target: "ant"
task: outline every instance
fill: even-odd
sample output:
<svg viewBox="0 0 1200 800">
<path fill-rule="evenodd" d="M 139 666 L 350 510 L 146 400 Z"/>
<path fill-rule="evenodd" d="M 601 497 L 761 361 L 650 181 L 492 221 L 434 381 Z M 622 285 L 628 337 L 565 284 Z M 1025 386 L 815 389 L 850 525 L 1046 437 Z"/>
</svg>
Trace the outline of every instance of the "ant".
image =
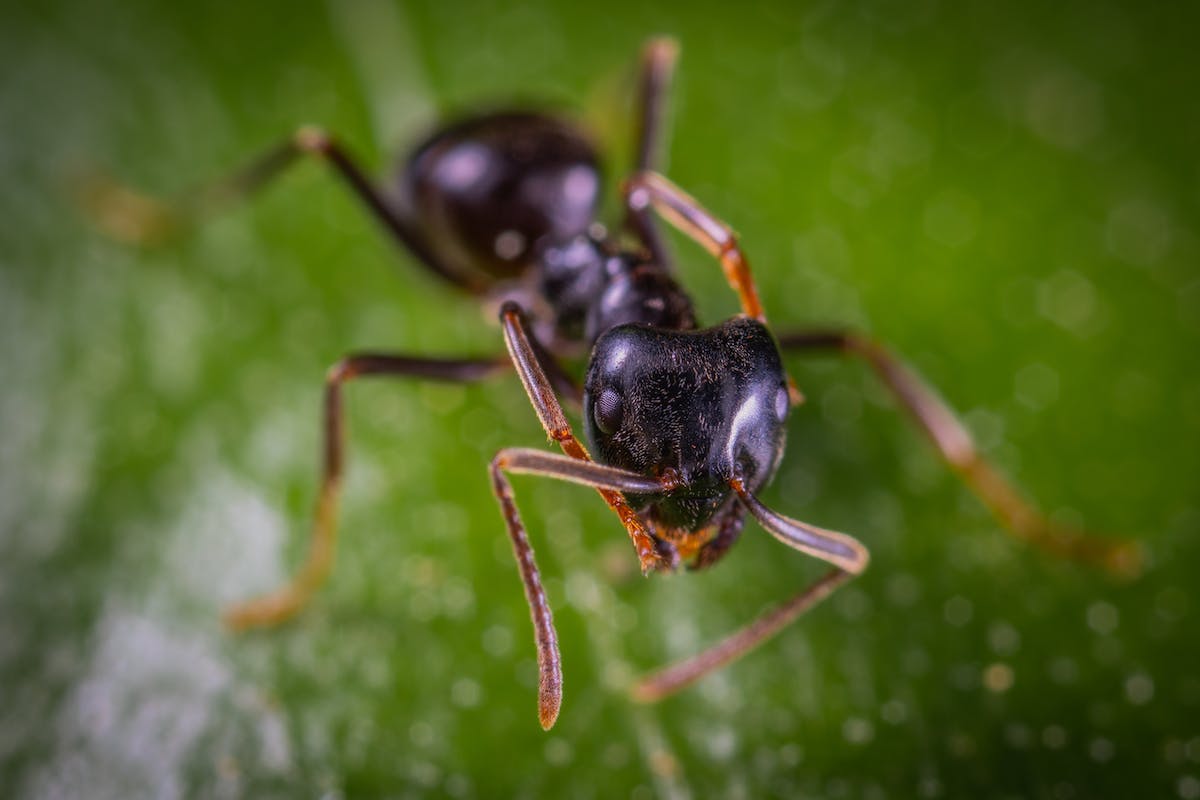
<svg viewBox="0 0 1200 800">
<path fill-rule="evenodd" d="M 532 616 L 539 674 L 538 717 L 544 730 L 555 724 L 562 700 L 562 667 L 552 615 L 508 475 L 532 474 L 594 487 L 626 528 L 644 574 L 711 567 L 724 557 L 742 533 L 747 512 L 780 543 L 831 564 L 832 569 L 790 599 L 698 655 L 644 677 L 632 688 L 635 699 L 660 700 L 746 653 L 783 629 L 868 566 L 868 550 L 855 538 L 780 515 L 757 499 L 782 460 L 788 414 L 803 398 L 784 370 L 782 351 L 839 353 L 864 359 L 949 465 L 1014 536 L 1053 553 L 1130 575 L 1139 569 L 1138 551 L 1131 543 L 1099 541 L 1052 522 L 1032 505 L 980 454 L 966 428 L 930 388 L 877 341 L 847 330 L 820 330 L 772 335 L 741 245 L 731 228 L 657 171 L 665 104 L 679 49 L 673 40 L 655 37 L 641 51 L 634 173 L 623 185 L 624 227 L 633 243 L 610 236 L 595 220 L 602 187 L 597 149 L 569 121 L 542 113 L 508 110 L 467 117 L 434 132 L 407 158 L 394 199 L 376 188 L 334 137 L 306 127 L 235 175 L 174 203 L 162 203 L 100 180 L 84 199 L 100 225 L 117 237 L 143 242 L 159 241 L 231 200 L 247 197 L 306 155 L 325 161 L 408 254 L 442 280 L 483 301 L 495 302 L 508 355 L 485 359 L 437 358 L 378 352 L 351 353 L 333 365 L 325 378 L 322 475 L 307 558 L 286 586 L 228 609 L 224 619 L 237 630 L 278 624 L 299 613 L 331 570 L 344 462 L 343 387 L 354 379 L 373 376 L 467 383 L 515 370 L 547 435 L 563 453 L 516 447 L 497 452 L 488 467 Z M 675 276 L 656 213 L 715 256 L 740 303 L 741 314 L 711 327 L 700 327 L 691 301 Z M 591 351 L 582 386 L 559 362 L 584 347 Z M 581 411 L 588 448 L 576 436 L 558 396 Z"/>
</svg>

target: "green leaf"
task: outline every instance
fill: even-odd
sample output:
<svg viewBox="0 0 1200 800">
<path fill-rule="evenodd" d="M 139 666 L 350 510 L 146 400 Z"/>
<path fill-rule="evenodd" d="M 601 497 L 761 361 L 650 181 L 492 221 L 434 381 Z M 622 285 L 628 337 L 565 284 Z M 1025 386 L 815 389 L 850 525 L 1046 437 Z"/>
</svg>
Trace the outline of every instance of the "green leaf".
<svg viewBox="0 0 1200 800">
<path fill-rule="evenodd" d="M 0 10 L 0 719 L 0 785 L 16 797 L 256 796 L 653 797 L 1200 797 L 1200 666 L 1196 646 L 1200 517 L 1200 332 L 1195 13 L 1151 4 L 725 4 L 415 3 L 102 4 L 55 0 Z M 225 174 L 307 122 L 325 125 L 379 174 L 445 111 L 537 97 L 590 122 L 611 151 L 610 184 L 627 172 L 633 68 L 641 41 L 658 32 L 678 37 L 683 51 L 673 104 L 668 175 L 739 230 L 776 327 L 850 323 L 893 345 L 961 411 L 991 457 L 1057 518 L 1146 543 L 1149 570 L 1129 584 L 1033 552 L 1007 536 L 944 467 L 861 365 L 824 360 L 791 364 L 808 401 L 792 418 L 788 456 L 766 500 L 783 513 L 856 535 L 873 550 L 870 571 L 759 651 L 658 706 L 633 705 L 623 689 L 639 672 L 694 652 L 818 576 L 823 568 L 753 528 L 715 571 L 642 580 L 621 528 L 591 491 L 521 477 L 514 482 L 560 626 L 567 693 L 558 725 L 547 735 L 536 724 L 534 656 L 526 607 L 484 467 L 499 446 L 541 446 L 545 438 L 514 379 L 460 389 L 367 381 L 348 390 L 349 467 L 337 567 L 328 585 L 297 620 L 270 632 L 231 636 L 218 623 L 223 607 L 279 584 L 302 557 L 316 483 L 321 382 L 327 365 L 358 347 L 442 355 L 503 352 L 489 312 L 440 286 L 393 246 L 319 164 L 302 164 L 257 196 L 170 245 L 138 250 L 103 237 L 72 195 L 80 174 L 98 169 L 144 191 L 168 195 Z M 710 322 L 737 308 L 709 256 L 676 237 L 682 277 Z"/>
</svg>

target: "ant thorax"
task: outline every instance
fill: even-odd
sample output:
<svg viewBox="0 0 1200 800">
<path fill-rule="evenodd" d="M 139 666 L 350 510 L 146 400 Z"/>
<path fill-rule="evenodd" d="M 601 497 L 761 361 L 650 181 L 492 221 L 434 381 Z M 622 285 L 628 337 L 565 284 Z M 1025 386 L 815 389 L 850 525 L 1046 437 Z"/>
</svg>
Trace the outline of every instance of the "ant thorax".
<svg viewBox="0 0 1200 800">
<path fill-rule="evenodd" d="M 663 329 L 691 330 L 696 327 L 694 311 L 689 297 L 666 270 L 640 253 L 617 249 L 601 238 L 589 234 L 575 237 L 565 241 L 545 243 L 539 251 L 540 271 L 540 292 L 554 311 L 557 337 L 570 341 L 593 342 L 610 328 L 629 323 L 640 323 Z"/>
<path fill-rule="evenodd" d="M 588 439 L 598 461 L 648 476 L 677 475 L 681 487 L 663 494 L 629 497 L 633 508 L 646 508 L 651 519 L 667 528 L 695 531 L 706 525 L 731 495 L 731 482 L 738 479 L 753 493 L 773 476 L 784 449 L 785 423 L 790 407 L 787 383 L 776 343 L 765 327 L 755 320 L 739 317 L 700 331 L 678 331 L 631 323 L 608 330 L 595 343 L 585 382 L 584 417 Z"/>
</svg>

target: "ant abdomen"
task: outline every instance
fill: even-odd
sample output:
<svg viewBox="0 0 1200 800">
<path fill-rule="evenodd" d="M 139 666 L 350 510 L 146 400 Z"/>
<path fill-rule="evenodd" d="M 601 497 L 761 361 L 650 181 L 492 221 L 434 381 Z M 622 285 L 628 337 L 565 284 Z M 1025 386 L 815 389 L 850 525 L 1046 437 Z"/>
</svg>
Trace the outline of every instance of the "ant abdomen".
<svg viewBox="0 0 1200 800">
<path fill-rule="evenodd" d="M 446 262 L 493 280 L 516 277 L 531 265 L 540 241 L 563 242 L 586 232 L 596 218 L 601 188 L 599 158 L 590 141 L 569 122 L 532 112 L 499 112 L 470 117 L 443 128 L 418 147 L 408 161 L 401 180 L 405 202 L 432 249 Z"/>
</svg>

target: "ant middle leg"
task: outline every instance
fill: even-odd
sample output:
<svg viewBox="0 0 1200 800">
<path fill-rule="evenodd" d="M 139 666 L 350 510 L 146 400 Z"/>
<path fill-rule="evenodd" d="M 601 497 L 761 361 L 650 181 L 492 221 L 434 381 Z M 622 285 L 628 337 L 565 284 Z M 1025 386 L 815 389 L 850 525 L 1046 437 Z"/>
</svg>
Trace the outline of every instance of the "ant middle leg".
<svg viewBox="0 0 1200 800">
<path fill-rule="evenodd" d="M 634 173 L 661 171 L 663 144 L 668 95 L 679 50 L 678 42 L 668 37 L 656 37 L 648 41 L 642 49 L 638 91 Z M 671 267 L 671 257 L 665 241 L 648 208 L 634 208 L 626 195 L 625 225 L 644 245 L 655 263 L 667 269 Z"/>
<path fill-rule="evenodd" d="M 255 194 L 304 156 L 315 157 L 327 163 L 390 235 L 433 273 L 456 286 L 473 294 L 481 294 L 488 288 L 484 283 L 453 267 L 436 254 L 408 216 L 386 199 L 337 140 L 319 127 L 302 127 L 286 140 L 267 151 L 231 175 L 170 199 L 156 199 L 122 186 L 103 175 L 90 175 L 81 183 L 80 200 L 96 225 L 115 238 L 132 244 L 153 245 L 165 242 L 232 205 Z"/>
<path fill-rule="evenodd" d="M 332 567 L 337 529 L 337 511 L 343 474 L 345 440 L 342 394 L 343 385 L 353 379 L 370 376 L 402 377 L 462 383 L 479 381 L 508 370 L 511 366 L 504 357 L 485 359 L 438 359 L 374 353 L 359 353 L 343 358 L 329 370 L 325 383 L 323 419 L 323 452 L 320 489 L 314 513 L 308 553 L 305 561 L 286 585 L 268 594 L 230 607 L 223 616 L 226 624 L 236 630 L 277 624 L 286 621 L 300 611 L 326 578 Z"/>
<path fill-rule="evenodd" d="M 593 462 L 587 450 L 574 434 L 557 398 L 550 379 L 547 375 L 520 306 L 509 300 L 500 309 L 500 322 L 510 356 L 537 416 L 550 440 L 557 443 L 566 455 L 583 462 Z M 617 514 L 628 533 L 636 551 L 643 572 L 669 571 L 677 565 L 678 555 L 670 544 L 655 537 L 618 491 L 597 486 L 599 493 L 611 509 Z"/>
<path fill-rule="evenodd" d="M 942 458 L 1012 535 L 1057 556 L 1099 566 L 1118 576 L 1131 577 L 1141 572 L 1141 548 L 1135 542 L 1098 539 L 1076 528 L 1054 522 L 1036 507 L 980 453 L 970 433 L 949 406 L 909 368 L 881 344 L 859 334 L 842 330 L 816 330 L 779 335 L 778 340 L 784 350 L 809 351 L 828 351 L 864 359 L 938 451 Z"/>
</svg>

